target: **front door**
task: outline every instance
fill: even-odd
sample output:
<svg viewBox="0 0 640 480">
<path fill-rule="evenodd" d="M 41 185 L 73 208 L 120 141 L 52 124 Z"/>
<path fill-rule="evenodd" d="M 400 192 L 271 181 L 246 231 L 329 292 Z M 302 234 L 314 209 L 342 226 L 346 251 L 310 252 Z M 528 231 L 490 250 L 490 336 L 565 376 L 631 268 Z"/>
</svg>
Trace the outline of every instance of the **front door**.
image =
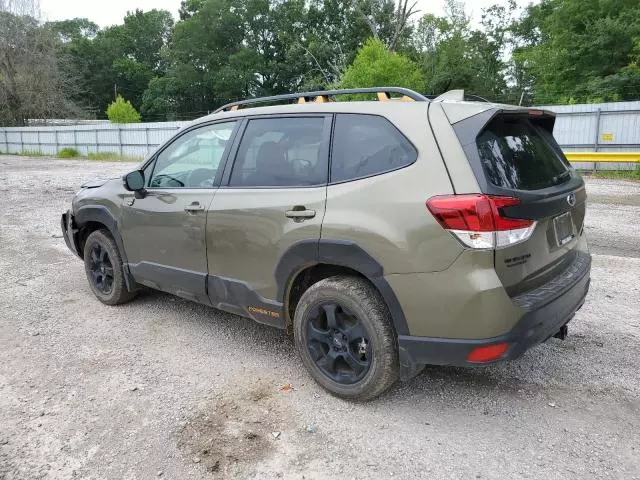
<svg viewBox="0 0 640 480">
<path fill-rule="evenodd" d="M 232 121 L 203 126 L 187 131 L 165 147 L 145 169 L 146 194 L 143 199 L 129 195 L 124 199 L 121 224 L 123 241 L 131 274 L 138 283 L 204 303 L 210 303 L 206 293 L 207 257 L 205 237 L 206 233 L 207 210 L 213 199 L 221 174 L 218 168 L 225 154 L 236 123 Z"/>
<path fill-rule="evenodd" d="M 243 132 L 231 170 L 227 172 L 209 210 L 207 222 L 209 285 L 209 293 L 213 306 L 249 317 L 260 322 L 283 327 L 282 305 L 277 301 L 276 267 L 283 254 L 296 242 L 319 242 L 321 226 L 325 211 L 329 140 L 331 117 L 324 115 L 311 116 L 254 118 L 249 119 Z"/>
</svg>

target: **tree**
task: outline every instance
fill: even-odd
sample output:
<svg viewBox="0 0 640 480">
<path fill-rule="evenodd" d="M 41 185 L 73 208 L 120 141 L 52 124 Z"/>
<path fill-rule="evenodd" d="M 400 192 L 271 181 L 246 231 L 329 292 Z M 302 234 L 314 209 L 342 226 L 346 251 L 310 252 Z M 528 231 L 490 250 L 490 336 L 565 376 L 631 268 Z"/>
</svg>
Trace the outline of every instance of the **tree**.
<svg viewBox="0 0 640 480">
<path fill-rule="evenodd" d="M 140 115 L 129 101 L 124 100 L 122 96 L 118 95 L 115 101 L 110 104 L 107 109 L 106 114 L 111 123 L 139 123 L 141 119 Z"/>
<path fill-rule="evenodd" d="M 96 25 L 85 19 L 75 19 L 50 23 L 46 25 L 59 36 L 63 44 L 62 55 L 68 58 L 78 89 L 76 101 L 101 116 L 106 107 L 118 93 L 130 99 L 134 106 L 140 108 L 143 102 L 143 94 L 152 78 L 165 75 L 167 65 L 164 59 L 165 52 L 173 26 L 173 18 L 169 12 L 162 10 L 153 10 L 146 12 L 138 10 L 126 14 L 123 24 L 108 27 L 100 31 Z"/>
<path fill-rule="evenodd" d="M 640 5 L 637 0 L 544 0 L 539 4 L 529 6 L 524 15 L 513 27 L 519 44 L 514 53 L 514 61 L 521 71 L 522 89 L 530 91 L 536 103 L 549 103 L 575 101 L 607 101 L 639 98 L 640 80 L 638 64 L 640 29 Z"/>
<path fill-rule="evenodd" d="M 504 98 L 507 87 L 505 76 L 507 69 L 504 59 L 507 54 L 507 33 L 511 21 L 505 6 L 494 6 L 483 11 L 482 20 L 483 30 L 473 30 L 470 26 L 470 18 L 466 13 L 464 3 L 456 0 L 446 0 L 445 16 L 424 15 L 420 20 L 413 36 L 414 46 L 417 51 L 416 58 L 421 67 L 426 83 L 426 91 L 431 94 L 440 94 L 452 89 L 463 89 L 469 93 L 494 100 Z"/>
<path fill-rule="evenodd" d="M 58 118 L 68 116 L 78 116 L 80 112 L 71 100 L 74 85 L 59 55 L 59 39 L 48 29 L 41 26 L 35 18 L 24 15 L 19 16 L 5 11 L 0 11 L 0 125 L 11 126 L 25 125 L 27 119 Z M 3 4 L 3 8 L 16 8 L 15 4 Z M 26 5 L 18 5 L 24 10 Z"/>
<path fill-rule="evenodd" d="M 424 91 L 424 80 L 419 68 L 413 61 L 406 57 L 391 51 L 380 41 L 372 38 L 368 40 L 358 52 L 354 61 L 347 69 L 341 83 L 342 88 L 378 87 L 391 86 L 406 87 L 420 92 Z"/>
<path fill-rule="evenodd" d="M 397 6 L 394 0 L 354 0 L 357 10 L 362 16 L 366 22 L 374 39 L 379 40 L 389 49 L 394 51 L 406 41 L 409 35 L 411 17 L 417 13 L 417 1 L 409 0 L 398 0 Z"/>
</svg>

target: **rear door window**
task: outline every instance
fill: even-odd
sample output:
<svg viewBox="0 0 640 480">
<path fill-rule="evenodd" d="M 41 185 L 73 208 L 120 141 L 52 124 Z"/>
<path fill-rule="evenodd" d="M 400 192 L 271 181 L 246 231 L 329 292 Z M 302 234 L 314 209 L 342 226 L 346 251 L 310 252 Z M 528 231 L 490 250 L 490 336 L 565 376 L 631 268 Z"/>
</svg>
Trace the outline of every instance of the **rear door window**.
<svg viewBox="0 0 640 480">
<path fill-rule="evenodd" d="M 398 129 L 385 118 L 373 115 L 353 114 L 337 114 L 334 129 L 330 181 L 334 183 L 362 178 L 398 169 L 414 163 L 417 158 L 417 152 L 411 143 L 400 133 Z"/>
<path fill-rule="evenodd" d="M 521 190 L 537 190 L 560 184 L 569 179 L 570 166 L 565 161 L 552 135 L 541 126 L 536 125 L 526 118 L 519 117 L 499 116 L 492 120 L 478 136 L 476 142 L 483 169 L 489 182 L 498 187 Z"/>
<path fill-rule="evenodd" d="M 295 117 L 250 119 L 241 140 L 231 174 L 229 185 L 239 187 L 282 187 L 309 186 L 326 184 L 328 172 L 328 144 L 326 140 L 328 133 L 328 121 L 320 117 Z"/>
</svg>

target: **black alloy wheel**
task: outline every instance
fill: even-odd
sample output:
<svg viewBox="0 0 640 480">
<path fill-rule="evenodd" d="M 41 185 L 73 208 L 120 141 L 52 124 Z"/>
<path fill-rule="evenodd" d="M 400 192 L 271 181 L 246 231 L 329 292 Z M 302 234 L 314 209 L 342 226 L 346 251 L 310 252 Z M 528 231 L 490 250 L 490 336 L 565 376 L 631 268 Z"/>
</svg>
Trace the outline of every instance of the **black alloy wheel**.
<svg viewBox="0 0 640 480">
<path fill-rule="evenodd" d="M 107 251 L 101 244 L 97 243 L 92 245 L 90 252 L 90 268 L 91 278 L 94 286 L 101 294 L 108 295 L 112 292 L 114 284 L 114 271 L 112 263 Z"/>
<path fill-rule="evenodd" d="M 310 356 L 322 373 L 334 381 L 344 385 L 354 384 L 361 380 L 368 372 L 372 362 L 372 351 L 367 332 L 363 324 L 356 315 L 340 304 L 333 302 L 328 302 L 316 306 L 308 312 L 307 331 L 307 346 Z"/>
</svg>

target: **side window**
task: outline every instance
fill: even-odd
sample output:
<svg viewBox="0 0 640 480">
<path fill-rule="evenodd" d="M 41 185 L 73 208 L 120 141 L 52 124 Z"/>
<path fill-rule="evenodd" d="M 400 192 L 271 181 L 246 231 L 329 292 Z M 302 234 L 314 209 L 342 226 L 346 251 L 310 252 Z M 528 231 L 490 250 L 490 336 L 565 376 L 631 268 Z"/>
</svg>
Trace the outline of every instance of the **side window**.
<svg viewBox="0 0 640 480">
<path fill-rule="evenodd" d="M 271 187 L 276 186 L 306 186 L 323 184 L 327 182 L 328 164 L 328 146 L 324 141 L 325 117 L 289 117 L 285 118 L 255 119 L 249 121 L 240 143 L 231 175 L 229 186 Z"/>
<path fill-rule="evenodd" d="M 148 184 L 150 188 L 208 188 L 213 186 L 220 164 L 222 157 L 236 123 L 235 121 L 204 126 L 190 131 L 179 137 L 159 154 L 156 160 L 152 175 Z"/>
<path fill-rule="evenodd" d="M 362 178 L 397 169 L 412 164 L 417 158 L 417 152 L 408 140 L 385 118 L 372 115 L 348 114 L 337 114 L 334 130 L 331 172 L 330 182 L 338 182 Z"/>
</svg>

